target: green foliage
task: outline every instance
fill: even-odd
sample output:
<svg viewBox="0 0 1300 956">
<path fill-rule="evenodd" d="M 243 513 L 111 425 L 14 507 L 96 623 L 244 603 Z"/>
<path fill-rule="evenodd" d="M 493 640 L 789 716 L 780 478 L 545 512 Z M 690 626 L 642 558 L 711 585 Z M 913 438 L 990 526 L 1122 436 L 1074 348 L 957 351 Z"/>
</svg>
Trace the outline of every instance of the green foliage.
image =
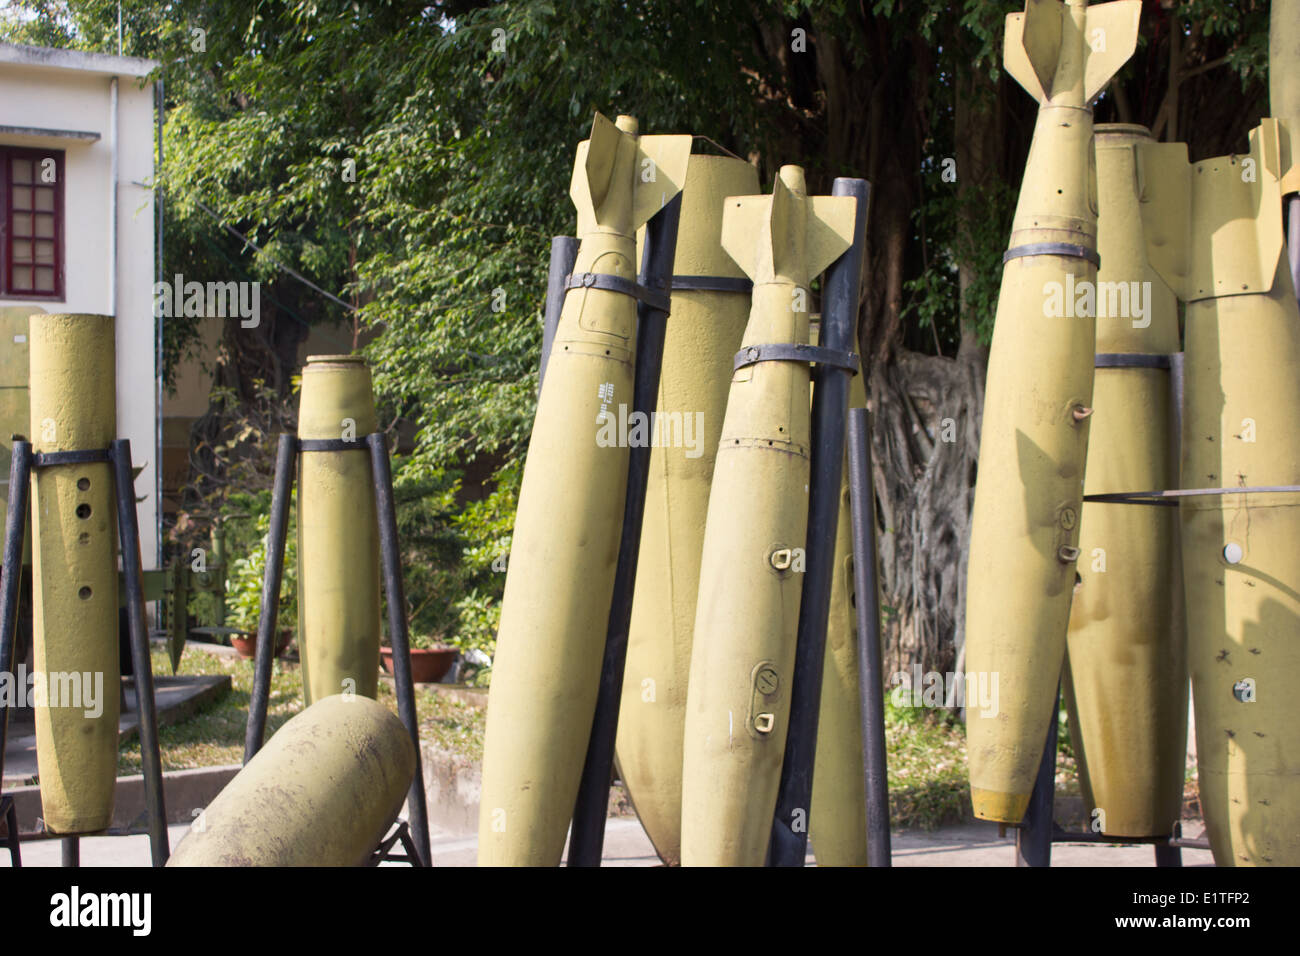
<svg viewBox="0 0 1300 956">
<path fill-rule="evenodd" d="M 261 609 L 261 597 L 267 557 L 267 540 L 270 528 L 270 492 L 255 495 L 232 495 L 227 504 L 248 517 L 243 524 L 253 532 L 236 535 L 227 545 L 229 568 L 226 581 L 227 621 L 229 625 L 250 632 L 256 632 Z M 296 630 L 297 588 L 296 506 L 291 511 L 286 543 L 276 631 Z"/>
<path fill-rule="evenodd" d="M 934 185 L 914 215 L 927 267 L 903 285 L 908 295 L 903 314 L 905 319 L 913 318 L 919 328 L 932 328 L 953 354 L 963 324 L 973 327 L 982 345 L 991 341 L 1001 277 L 1001 256 L 1005 249 L 1016 199 L 1016 190 L 997 180 L 985 186 L 960 191 L 948 184 Z M 968 283 L 963 297 L 960 290 L 959 267 L 968 266 Z M 927 181 L 940 180 L 937 171 Z"/>
<path fill-rule="evenodd" d="M 1063 699 L 1060 703 L 1058 714 L 1058 736 L 1057 753 L 1074 759 L 1075 755 L 1068 712 Z"/>
<path fill-rule="evenodd" d="M 413 641 L 491 652 L 504 576 L 491 563 L 506 554 L 534 404 L 549 237 L 574 231 L 567 193 L 575 144 L 586 135 L 594 111 L 635 113 L 645 131 L 700 132 L 740 155 L 758 157 L 765 184 L 780 162 L 803 162 L 811 176 L 872 175 L 881 194 L 917 196 L 904 256 L 902 332 L 908 346 L 952 354 L 965 326 L 989 341 L 1031 103 L 1017 90 L 1009 100 L 999 89 L 1003 18 L 1018 4 L 941 0 L 830 0 L 626 0 L 407 3 L 394 0 L 122 0 L 124 53 L 157 58 L 168 104 L 160 179 L 166 190 L 166 272 L 182 271 L 188 279 L 255 279 L 289 333 L 343 322 L 372 363 L 383 422 L 413 425 L 415 444 L 394 463 Z M 239 380 L 214 396 L 213 414 L 225 421 L 194 454 L 210 463 L 196 492 L 210 512 L 225 510 L 231 495 L 268 487 L 273 434 L 290 425 L 284 381 L 259 385 L 245 367 L 286 346 L 267 328 L 237 331 L 223 345 Z M 1261 0 L 1182 0 L 1175 19 L 1209 62 L 1218 56 L 1253 90 L 1265 73 L 1267 4 Z M 0 36 L 9 40 L 117 52 L 117 0 L 15 0 L 0 15 Z M 935 164 L 955 153 L 958 104 L 1008 127 L 991 151 L 986 185 L 941 183 Z M 1156 34 L 1170 19 L 1147 3 L 1143 40 L 1153 42 L 1145 76 L 1130 68 L 1133 108 L 1149 123 L 1163 93 Z M 197 341 L 195 320 L 175 316 L 163 331 L 168 380 Z M 255 540 L 230 550 L 251 589 Z M 795 25 L 809 28 L 810 52 L 795 55 L 786 39 Z M 900 123 L 921 130 L 901 156 L 893 143 Z M 886 106 L 850 83 L 870 74 Z M 343 303 L 304 286 L 284 269 L 299 271 Z M 203 529 L 198 518 L 177 528 L 181 542 Z M 226 231 L 227 224 L 248 236 L 261 252 Z"/>
</svg>

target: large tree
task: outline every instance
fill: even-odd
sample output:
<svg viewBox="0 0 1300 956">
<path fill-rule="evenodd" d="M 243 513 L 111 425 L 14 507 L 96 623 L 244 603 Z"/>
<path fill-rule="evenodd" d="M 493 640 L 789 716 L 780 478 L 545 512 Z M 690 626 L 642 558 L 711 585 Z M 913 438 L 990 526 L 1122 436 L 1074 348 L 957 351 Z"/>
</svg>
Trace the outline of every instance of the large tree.
<svg viewBox="0 0 1300 956">
<path fill-rule="evenodd" d="M 167 270 L 265 281 L 270 319 L 260 331 L 227 330 L 219 372 L 226 397 L 206 426 L 216 434 L 235 400 L 254 401 L 261 380 L 287 400 L 294 351 L 306 326 L 336 322 L 344 345 L 365 340 L 388 419 L 410 421 L 415 438 L 398 471 L 411 568 L 437 570 L 413 589 L 428 626 L 491 635 L 501 581 L 487 566 L 505 546 L 533 409 L 547 238 L 574 229 L 567 189 L 574 144 L 586 135 L 593 111 L 634 113 L 646 131 L 691 131 L 755 162 L 766 185 L 785 162 L 805 165 L 811 189 L 826 191 L 835 175 L 862 176 L 874 184 L 859 340 L 870 387 L 888 640 L 894 664 L 947 670 L 960 658 L 965 549 L 978 446 L 985 357 L 1011 211 L 1032 132 L 1035 103 L 1000 71 L 1003 17 L 1021 4 L 966 0 L 755 2 L 689 0 L 445 2 L 286 0 L 124 0 L 124 50 L 162 60 L 168 107 L 164 173 L 168 199 Z M 1241 150 L 1265 106 L 1266 0 L 1145 0 L 1140 49 L 1096 105 L 1097 120 L 1147 123 L 1160 139 L 1186 139 L 1194 158 Z M 20 0 L 0 34 L 33 42 L 115 50 L 118 7 L 110 0 Z M 166 330 L 170 358 L 193 342 L 192 330 L 175 321 Z"/>
</svg>

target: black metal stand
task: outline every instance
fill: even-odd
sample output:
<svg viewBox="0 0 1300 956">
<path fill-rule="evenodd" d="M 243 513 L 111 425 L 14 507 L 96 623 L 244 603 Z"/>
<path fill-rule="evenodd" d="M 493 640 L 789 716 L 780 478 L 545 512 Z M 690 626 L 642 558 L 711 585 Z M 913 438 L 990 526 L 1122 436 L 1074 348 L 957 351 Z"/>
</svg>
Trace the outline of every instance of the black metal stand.
<svg viewBox="0 0 1300 956">
<path fill-rule="evenodd" d="M 387 861 L 405 862 L 415 867 L 425 866 L 413 840 L 408 823 L 399 820 L 393 831 L 382 841 L 369 858 L 367 865 L 373 867 Z M 393 853 L 392 849 L 399 841 L 403 848 L 404 854 Z"/>
<path fill-rule="evenodd" d="M 884 687 L 876 558 L 875 507 L 868 412 L 866 408 L 851 408 L 848 413 L 848 467 L 853 537 L 854 594 L 856 602 L 859 684 L 867 829 L 868 866 L 889 867 L 892 863 L 884 716 Z"/>
<path fill-rule="evenodd" d="M 1284 200 L 1287 212 L 1287 239 L 1288 261 L 1293 283 L 1293 290 L 1296 294 L 1298 300 L 1300 300 L 1300 194 L 1292 194 Z"/>
<path fill-rule="evenodd" d="M 651 448 L 647 445 L 630 448 L 625 508 L 596 707 L 573 818 L 567 865 L 599 867 L 602 855 L 616 737 L 648 479 Z M 644 301 L 637 301 L 638 336 L 633 398 L 634 411 L 650 416 L 656 410 L 668 311 Z M 682 200 L 680 192 L 647 222 L 639 284 L 653 290 L 669 290 L 673 271 Z"/>
<path fill-rule="evenodd" d="M 255 652 L 254 680 L 250 698 L 243 764 L 247 764 L 261 747 L 264 739 L 276 638 L 276 627 L 286 545 L 288 520 L 298 448 L 296 435 L 283 433 L 278 440 L 265 568 Z"/>
<path fill-rule="evenodd" d="M 152 861 L 155 867 L 162 867 L 170 854 L 168 839 L 154 689 L 145 613 L 137 516 L 133 485 L 130 440 L 119 439 L 112 442 L 109 455 L 114 472 L 119 531 L 131 653 L 135 682 L 136 702 Z"/>
<path fill-rule="evenodd" d="M 0 817 L 4 818 L 7 830 L 6 845 L 10 855 L 12 868 L 22 868 L 21 853 L 17 817 L 13 797 L 6 795 L 0 798 Z"/>
<path fill-rule="evenodd" d="M 3 558 L 3 570 L 0 574 L 0 672 L 12 675 L 17 628 L 17 620 L 28 497 L 32 445 L 15 435 L 13 442 L 9 480 Z M 7 820 L 9 850 L 15 866 L 21 865 L 17 819 L 12 797 L 4 796 L 0 806 Z M 0 707 L 0 782 L 3 777 L 4 755 L 7 733 L 8 707 Z"/>
<path fill-rule="evenodd" d="M 377 432 L 367 436 L 375 486 L 382 569 L 388 614 L 389 633 L 399 714 L 410 734 L 416 757 L 415 775 L 408 796 L 408 813 L 414 828 L 414 839 L 419 851 L 409 850 L 416 865 L 431 866 L 431 853 L 419 736 L 419 723 L 416 708 L 410 659 L 409 633 L 390 465 L 384 433 Z"/>
<path fill-rule="evenodd" d="M 1058 680 L 1058 689 L 1053 697 L 1043 754 L 1035 783 L 1023 821 L 1016 833 L 1016 867 L 1049 867 L 1054 823 L 1054 794 L 1060 688 Z"/>
<path fill-rule="evenodd" d="M 567 236 L 552 237 L 548 274 L 548 280 L 544 314 L 543 338 L 539 371 L 539 390 L 544 379 L 546 368 L 561 314 L 566 290 L 566 282 L 575 265 L 579 242 L 576 238 Z"/>
<path fill-rule="evenodd" d="M 1070 832 L 1054 822 L 1054 798 L 1059 702 L 1060 687 L 1054 700 L 1043 755 L 1023 823 L 1016 830 L 1016 867 L 1049 867 L 1052 843 L 1078 842 L 1116 845 L 1153 845 L 1156 867 L 1182 867 L 1181 848 L 1210 849 L 1208 841 L 1182 838 L 1180 825 L 1176 823 L 1174 832 L 1168 836 L 1137 838 L 1111 836 L 1094 832 Z"/>
<path fill-rule="evenodd" d="M 415 775 L 407 798 L 410 827 L 400 830 L 404 844 L 413 840 L 409 852 L 412 865 L 431 866 L 431 851 L 416 708 L 410 661 L 409 635 L 389 458 L 384 434 L 376 431 L 361 442 L 325 442 L 320 450 L 342 451 L 347 450 L 367 451 L 370 460 L 380 543 L 381 572 L 388 611 L 389 637 L 393 652 L 394 681 L 400 719 L 410 735 L 415 749 Z M 287 536 L 288 515 L 298 454 L 305 449 L 303 441 L 291 434 L 281 434 L 278 444 L 264 582 L 255 654 L 254 682 L 250 699 L 244 759 L 246 765 L 260 749 L 264 741 L 275 645 L 275 636 Z M 387 853 L 383 843 L 376 853 Z"/>
<path fill-rule="evenodd" d="M 845 447 L 846 419 L 851 369 L 824 363 L 814 366 L 808 529 L 805 552 L 806 566 L 799 611 L 795 665 L 791 683 L 791 700 L 785 749 L 769 847 L 770 866 L 804 866 L 806 855 L 827 629 Z M 853 243 L 827 272 L 819 349 L 854 352 L 870 185 L 862 179 L 836 178 L 831 194 L 857 198 Z"/>
<path fill-rule="evenodd" d="M 4 547 L 3 584 L 0 588 L 0 666 L 12 675 L 16 617 L 31 469 L 79 463 L 110 463 L 113 473 L 131 655 L 135 681 L 136 703 L 152 865 L 164 866 L 169 853 L 156 709 L 144 603 L 139 537 L 129 440 L 117 439 L 105 450 L 67 451 L 35 455 L 29 442 L 19 439 L 13 441 Z M 79 837 L 63 837 L 62 857 L 65 866 L 79 865 Z M 16 816 L 10 799 L 6 812 L 11 853 L 17 853 L 18 840 Z M 7 733 L 7 714 L 0 717 L 0 770 Z"/>
</svg>

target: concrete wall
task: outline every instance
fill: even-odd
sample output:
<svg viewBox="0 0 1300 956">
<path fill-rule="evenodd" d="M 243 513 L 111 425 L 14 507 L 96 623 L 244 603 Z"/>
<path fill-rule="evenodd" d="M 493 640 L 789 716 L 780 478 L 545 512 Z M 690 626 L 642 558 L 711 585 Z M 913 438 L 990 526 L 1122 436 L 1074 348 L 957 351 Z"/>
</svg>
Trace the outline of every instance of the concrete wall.
<svg viewBox="0 0 1300 956">
<path fill-rule="evenodd" d="M 155 326 L 152 291 L 155 269 L 153 192 L 146 185 L 154 176 L 154 110 L 152 85 L 140 85 L 153 64 L 145 60 L 0 44 L 0 128 L 0 144 L 64 150 L 64 295 L 62 299 L 0 297 L 0 307 L 34 306 L 33 311 L 116 314 L 117 434 L 131 441 L 134 464 L 145 467 L 136 482 L 142 557 L 145 568 L 156 566 L 156 403 Z M 112 195 L 117 194 L 116 287 L 114 293 Z M 117 183 L 110 181 L 115 127 L 118 153 Z M 114 76 L 118 81 L 116 125 L 112 108 L 111 87 Z M 53 135 L 56 130 L 80 135 Z"/>
</svg>

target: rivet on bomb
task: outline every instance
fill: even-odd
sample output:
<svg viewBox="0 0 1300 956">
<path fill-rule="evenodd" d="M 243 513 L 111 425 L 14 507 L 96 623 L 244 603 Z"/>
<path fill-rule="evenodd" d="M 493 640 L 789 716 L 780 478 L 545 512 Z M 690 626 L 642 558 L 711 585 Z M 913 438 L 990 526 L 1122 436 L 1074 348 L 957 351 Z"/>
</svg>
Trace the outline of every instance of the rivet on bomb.
<svg viewBox="0 0 1300 956">
<path fill-rule="evenodd" d="M 754 727 L 757 732 L 763 734 L 769 733 L 773 730 L 775 722 L 775 716 L 771 713 L 761 713 L 755 716 L 754 723 Z"/>
<path fill-rule="evenodd" d="M 1070 545 L 1062 545 L 1058 551 L 1058 557 L 1062 563 L 1069 563 L 1074 562 L 1078 557 L 1081 551 L 1077 547 Z"/>
<path fill-rule="evenodd" d="M 779 571 L 788 570 L 791 566 L 793 558 L 793 551 L 789 548 L 782 548 L 773 551 L 769 558 L 770 563 L 773 568 Z"/>
<path fill-rule="evenodd" d="M 1256 701 L 1255 692 L 1255 681 L 1251 678 L 1242 678 L 1233 685 L 1233 695 L 1238 702 L 1248 703 L 1252 703 Z"/>
</svg>

